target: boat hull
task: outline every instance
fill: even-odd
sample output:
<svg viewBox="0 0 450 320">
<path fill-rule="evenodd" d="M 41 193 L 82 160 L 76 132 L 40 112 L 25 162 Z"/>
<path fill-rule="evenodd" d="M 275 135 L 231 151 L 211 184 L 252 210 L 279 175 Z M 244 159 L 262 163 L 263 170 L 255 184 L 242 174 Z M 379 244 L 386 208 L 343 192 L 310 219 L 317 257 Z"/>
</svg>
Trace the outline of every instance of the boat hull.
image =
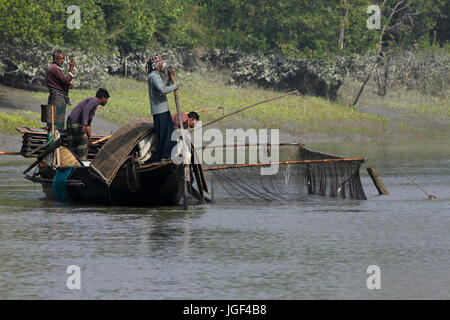
<svg viewBox="0 0 450 320">
<path fill-rule="evenodd" d="M 126 168 L 121 168 L 109 187 L 96 176 L 89 167 L 75 167 L 70 177 L 66 182 L 67 198 L 66 202 L 97 204 L 108 205 L 131 206 L 155 206 L 178 205 L 183 193 L 183 166 L 169 164 L 150 171 L 129 173 Z M 57 200 L 57 196 L 52 187 L 55 171 L 49 168 L 39 168 L 39 177 L 28 178 L 34 182 L 41 183 L 46 199 Z"/>
</svg>

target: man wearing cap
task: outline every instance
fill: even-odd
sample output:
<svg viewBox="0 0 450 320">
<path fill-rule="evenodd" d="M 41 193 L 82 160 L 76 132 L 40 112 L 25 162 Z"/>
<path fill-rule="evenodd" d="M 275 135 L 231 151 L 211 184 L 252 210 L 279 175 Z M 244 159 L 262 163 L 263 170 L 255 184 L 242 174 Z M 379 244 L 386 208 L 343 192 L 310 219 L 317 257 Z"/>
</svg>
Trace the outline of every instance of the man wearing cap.
<svg viewBox="0 0 450 320">
<path fill-rule="evenodd" d="M 151 107 L 156 133 L 158 137 L 158 145 L 152 155 L 150 162 L 156 162 L 170 159 L 172 149 L 177 143 L 171 140 L 171 135 L 174 129 L 174 127 L 166 95 L 174 91 L 179 87 L 176 84 L 170 85 L 170 79 L 174 74 L 173 70 L 168 70 L 169 79 L 167 85 L 164 85 L 160 73 L 163 69 L 163 61 L 161 55 L 156 55 L 150 59 L 147 65 L 147 70 L 149 71 L 148 84 L 149 95 Z"/>
</svg>

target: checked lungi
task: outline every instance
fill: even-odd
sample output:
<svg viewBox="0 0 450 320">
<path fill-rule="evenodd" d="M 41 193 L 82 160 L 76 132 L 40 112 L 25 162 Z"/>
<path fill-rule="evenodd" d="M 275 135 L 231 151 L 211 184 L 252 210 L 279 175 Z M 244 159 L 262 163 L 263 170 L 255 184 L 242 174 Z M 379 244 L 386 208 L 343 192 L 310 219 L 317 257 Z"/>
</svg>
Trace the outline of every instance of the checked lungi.
<svg viewBox="0 0 450 320">
<path fill-rule="evenodd" d="M 88 138 L 87 133 L 82 133 L 82 124 L 74 120 L 69 116 L 66 123 L 67 124 L 66 129 L 68 144 L 69 148 L 82 160 L 87 160 L 88 152 Z"/>
<path fill-rule="evenodd" d="M 66 106 L 70 101 L 65 93 L 61 91 L 57 90 L 51 90 L 48 99 L 48 106 L 54 106 L 54 123 L 56 128 L 64 129 L 65 120 Z M 49 112 L 47 116 L 47 126 L 51 129 L 52 121 L 51 109 L 49 107 Z"/>
<path fill-rule="evenodd" d="M 150 162 L 157 162 L 163 159 L 170 159 L 171 157 L 172 149 L 177 146 L 176 142 L 171 140 L 171 136 L 174 129 L 172 118 L 169 111 L 153 115 L 155 129 L 158 137 L 158 144 L 149 161 Z"/>
</svg>

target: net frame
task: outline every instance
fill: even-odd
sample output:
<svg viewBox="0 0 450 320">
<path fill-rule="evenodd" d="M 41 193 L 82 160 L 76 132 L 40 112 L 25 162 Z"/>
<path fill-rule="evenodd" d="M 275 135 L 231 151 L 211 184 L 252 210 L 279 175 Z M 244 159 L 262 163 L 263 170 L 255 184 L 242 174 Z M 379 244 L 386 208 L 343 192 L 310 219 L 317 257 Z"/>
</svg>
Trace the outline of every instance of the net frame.
<svg viewBox="0 0 450 320">
<path fill-rule="evenodd" d="M 211 188 L 214 192 L 213 198 L 232 198 L 237 201 L 244 199 L 252 201 L 288 201 L 292 200 L 303 201 L 311 200 L 313 196 L 344 199 L 367 200 L 360 178 L 360 167 L 367 160 L 363 158 L 348 158 L 324 153 L 307 148 L 302 144 L 281 144 L 278 146 L 292 149 L 290 155 L 283 157 L 282 161 L 273 162 L 266 164 L 260 162 L 231 165 L 204 165 L 204 170 L 210 180 Z M 259 168 L 271 165 L 278 165 L 280 170 L 274 175 L 264 175 L 258 174 Z M 217 149 L 235 148 L 240 145 L 230 145 L 228 146 L 213 146 Z M 248 143 L 240 146 L 249 147 Z"/>
</svg>

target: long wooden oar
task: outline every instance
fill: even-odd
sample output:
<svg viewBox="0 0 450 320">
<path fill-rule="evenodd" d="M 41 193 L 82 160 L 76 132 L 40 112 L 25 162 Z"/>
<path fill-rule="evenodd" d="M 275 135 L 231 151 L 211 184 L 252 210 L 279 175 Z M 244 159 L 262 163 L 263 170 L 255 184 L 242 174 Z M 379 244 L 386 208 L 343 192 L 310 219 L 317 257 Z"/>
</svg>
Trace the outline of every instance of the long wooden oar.
<svg viewBox="0 0 450 320">
<path fill-rule="evenodd" d="M 258 105 L 276 100 L 283 98 L 290 95 L 297 94 L 298 92 L 299 91 L 295 90 L 284 95 L 269 99 L 247 106 L 238 110 L 227 114 L 212 121 L 208 123 L 203 125 L 202 128 L 206 127 L 221 120 L 225 118 L 236 114 Z M 196 130 L 196 128 L 193 129 Z"/>
<path fill-rule="evenodd" d="M 185 154 L 184 175 L 185 184 L 184 182 L 183 206 L 183 209 L 186 210 L 188 209 L 187 196 L 188 198 L 188 183 L 190 183 L 190 173 L 189 160 L 187 156 Z M 181 110 L 179 104 L 178 90 L 175 90 L 174 93 L 178 119 L 179 121 L 180 129 L 183 129 L 183 123 L 181 114 Z M 174 84 L 174 79 L 173 74 L 169 76 L 171 83 Z M 183 145 L 185 145 L 187 141 L 183 141 Z M 183 153 L 187 151 L 183 149 Z"/>
</svg>

